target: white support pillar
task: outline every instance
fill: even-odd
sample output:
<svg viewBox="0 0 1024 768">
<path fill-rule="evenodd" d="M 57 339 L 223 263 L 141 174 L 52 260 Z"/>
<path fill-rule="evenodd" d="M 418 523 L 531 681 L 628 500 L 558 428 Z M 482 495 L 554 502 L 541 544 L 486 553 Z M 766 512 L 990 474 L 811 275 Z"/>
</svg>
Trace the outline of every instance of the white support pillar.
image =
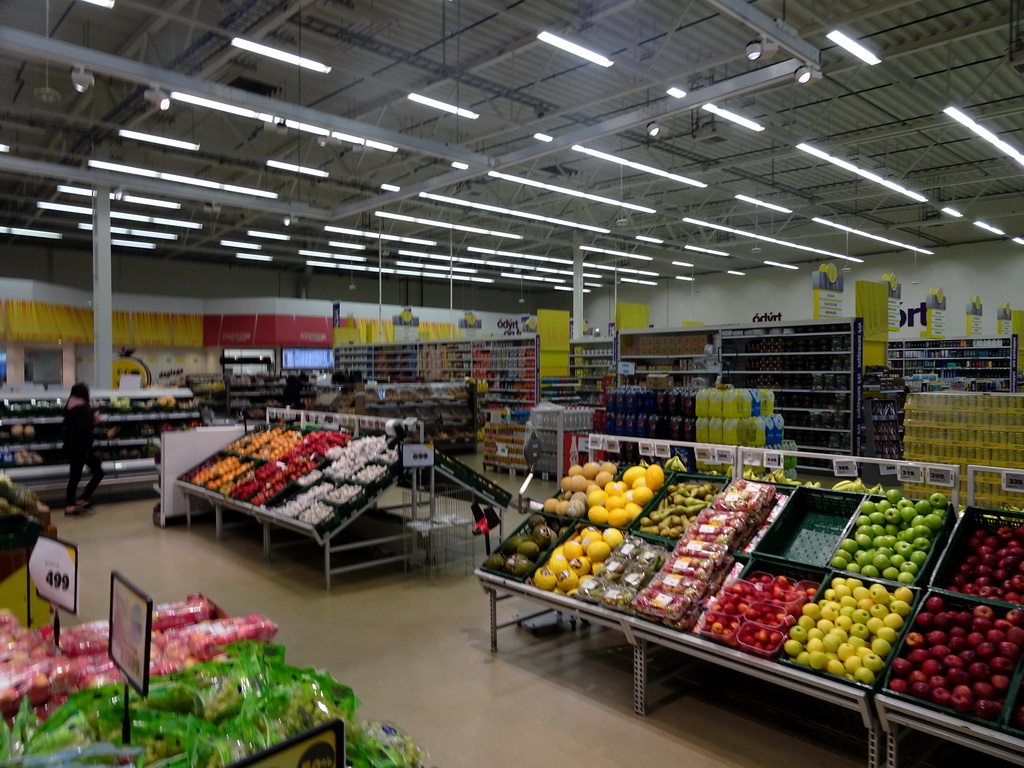
<svg viewBox="0 0 1024 768">
<path fill-rule="evenodd" d="M 111 256 L 110 211 L 110 189 L 98 186 L 94 200 L 93 237 L 93 296 L 92 305 L 94 321 L 94 362 L 93 388 L 112 388 L 113 370 L 112 309 L 112 279 Z"/>
<path fill-rule="evenodd" d="M 573 331 L 572 336 L 573 340 L 583 339 L 584 310 L 583 303 L 584 291 L 583 265 L 585 253 L 578 248 L 578 237 L 574 237 L 573 262 L 572 322 Z"/>
</svg>

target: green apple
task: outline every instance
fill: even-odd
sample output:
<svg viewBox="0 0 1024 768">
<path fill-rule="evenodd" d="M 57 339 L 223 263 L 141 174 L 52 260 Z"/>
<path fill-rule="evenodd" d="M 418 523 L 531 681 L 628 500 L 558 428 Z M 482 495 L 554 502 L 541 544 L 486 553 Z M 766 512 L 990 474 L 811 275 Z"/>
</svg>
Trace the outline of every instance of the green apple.
<svg viewBox="0 0 1024 768">
<path fill-rule="evenodd" d="M 854 622 L 854 626 L 859 625 L 857 624 L 865 625 L 871 617 L 870 613 L 866 610 L 862 608 L 858 608 L 853 613 L 851 617 Z"/>
<path fill-rule="evenodd" d="M 922 500 L 917 502 L 914 506 L 918 514 L 924 516 L 931 514 L 933 510 L 932 505 L 927 500 Z"/>
<path fill-rule="evenodd" d="M 900 531 L 897 535 L 897 539 L 900 541 L 904 541 L 908 542 L 912 541 L 915 536 L 912 528 L 907 528 Z"/>
<path fill-rule="evenodd" d="M 847 564 L 844 569 L 846 572 L 860 574 L 862 569 L 862 566 L 855 562 Z"/>
<path fill-rule="evenodd" d="M 912 520 L 911 519 L 910 525 L 913 527 L 924 526 L 924 515 L 916 514 Z"/>
<path fill-rule="evenodd" d="M 905 572 L 900 572 L 897 578 L 897 581 L 904 584 L 912 584 L 914 580 L 915 576 L 912 574 Z"/>
<path fill-rule="evenodd" d="M 860 527 L 863 526 L 870 525 L 870 519 L 867 515 L 862 512 L 858 517 L 856 521 L 856 526 Z M 875 511 L 873 506 L 871 511 Z"/>
<path fill-rule="evenodd" d="M 901 517 L 904 523 L 910 523 L 918 514 L 915 507 L 912 505 L 904 507 L 901 511 Z"/>
<path fill-rule="evenodd" d="M 915 575 L 919 572 L 919 567 L 914 561 L 909 561 L 900 566 L 900 571 L 906 573 L 910 573 L 911 575 Z"/>
<path fill-rule="evenodd" d="M 907 540 L 903 539 L 896 542 L 894 549 L 897 555 L 907 558 L 913 550 L 913 545 Z"/>
<path fill-rule="evenodd" d="M 855 623 L 851 628 L 849 634 L 851 639 L 856 638 L 865 641 L 870 637 L 870 632 L 866 625 L 862 623 Z"/>
<path fill-rule="evenodd" d="M 891 581 L 896 581 L 900 572 L 897 565 L 891 565 L 887 568 L 881 572 L 881 577 Z"/>
<path fill-rule="evenodd" d="M 855 542 L 859 548 L 864 549 L 869 548 L 872 544 L 872 537 L 866 533 L 859 533 L 856 535 Z"/>
<path fill-rule="evenodd" d="M 908 507 L 915 507 L 915 502 L 909 499 L 904 498 L 900 500 L 897 504 L 897 508 L 901 510 Z"/>
<path fill-rule="evenodd" d="M 873 550 L 867 549 L 869 550 L 858 550 L 854 555 L 853 559 L 858 565 L 862 567 L 872 561 L 873 555 L 871 554 Z"/>
<path fill-rule="evenodd" d="M 795 663 L 805 666 L 810 666 L 809 658 L 810 654 L 806 651 L 802 651 L 794 659 Z"/>
<path fill-rule="evenodd" d="M 868 515 L 871 524 L 876 525 L 880 525 L 886 522 L 885 512 L 877 510 Z"/>
<path fill-rule="evenodd" d="M 883 619 L 890 612 L 887 606 L 880 603 L 877 603 L 869 609 L 869 612 L 873 618 Z"/>
<path fill-rule="evenodd" d="M 923 525 L 915 525 L 913 528 L 915 538 L 924 538 L 930 540 L 933 535 L 933 530 L 926 525 L 922 524 Z"/>
<path fill-rule="evenodd" d="M 926 538 L 922 537 L 917 537 L 912 543 L 915 549 L 919 552 L 927 552 L 931 544 L 930 540 Z"/>
<path fill-rule="evenodd" d="M 855 553 L 859 548 L 857 542 L 853 539 L 848 538 L 843 540 L 839 548 L 850 553 Z"/>
<path fill-rule="evenodd" d="M 855 625 L 851 627 L 850 636 L 848 642 L 855 650 L 866 646 L 867 642 L 865 638 L 861 637 L 853 632 L 854 627 L 859 625 Z M 860 625 L 863 629 L 863 631 L 867 631 L 865 625 Z"/>
<path fill-rule="evenodd" d="M 790 638 L 798 642 L 802 645 L 806 644 L 808 637 L 806 628 L 797 624 L 790 628 Z"/>
<path fill-rule="evenodd" d="M 903 497 L 901 492 L 897 489 L 891 489 L 885 492 L 886 499 L 892 504 L 897 504 Z"/>
<path fill-rule="evenodd" d="M 808 641 L 815 639 L 823 640 L 824 636 L 824 632 L 820 629 L 817 626 L 808 630 L 807 633 Z"/>
<path fill-rule="evenodd" d="M 889 558 L 885 555 L 880 553 L 875 555 L 872 561 L 872 565 L 880 572 L 889 566 L 890 564 Z"/>
<path fill-rule="evenodd" d="M 906 601 L 898 599 L 894 599 L 890 603 L 889 607 L 891 612 L 896 614 L 902 617 L 906 617 L 911 611 L 911 605 Z"/>
<path fill-rule="evenodd" d="M 837 570 L 844 570 L 848 564 L 848 562 L 845 558 L 840 556 L 837 554 L 830 562 L 831 567 Z"/>
<path fill-rule="evenodd" d="M 869 515 L 876 511 L 876 506 L 874 502 L 870 500 L 864 500 L 861 504 L 859 508 L 859 515 Z"/>
<path fill-rule="evenodd" d="M 853 674 L 855 681 L 866 685 L 872 685 L 875 680 L 875 673 L 867 667 L 862 665 Z"/>
<path fill-rule="evenodd" d="M 890 521 L 884 526 L 887 535 L 896 536 L 900 530 L 899 524 L 902 520 L 898 513 L 897 513 L 894 520 Z M 893 510 L 891 510 L 886 513 L 887 514 Z"/>
<path fill-rule="evenodd" d="M 873 647 L 873 652 L 863 657 L 862 661 L 862 665 L 866 668 L 876 673 L 880 671 L 884 668 L 884 661 L 885 655 L 877 652 Z"/>
<path fill-rule="evenodd" d="M 803 645 L 794 639 L 790 639 L 785 642 L 784 647 L 784 651 L 789 657 L 794 658 L 800 654 L 804 650 Z"/>
<path fill-rule="evenodd" d="M 918 550 L 914 549 L 916 550 L 911 554 L 910 558 L 911 562 L 912 562 L 919 566 L 923 565 L 927 559 L 928 553 L 922 550 Z"/>
<path fill-rule="evenodd" d="M 878 578 L 880 575 L 880 571 L 872 564 L 861 567 L 861 574 L 869 578 Z"/>
<path fill-rule="evenodd" d="M 943 525 L 943 519 L 939 515 L 933 514 L 929 514 L 925 516 L 925 525 L 933 531 L 937 531 L 941 529 Z"/>
<path fill-rule="evenodd" d="M 876 509 L 883 512 L 892 506 L 888 500 L 884 499 L 876 503 Z"/>
<path fill-rule="evenodd" d="M 933 494 L 929 497 L 929 501 L 934 508 L 941 509 L 945 509 L 948 502 L 945 495 L 937 492 Z"/>
</svg>

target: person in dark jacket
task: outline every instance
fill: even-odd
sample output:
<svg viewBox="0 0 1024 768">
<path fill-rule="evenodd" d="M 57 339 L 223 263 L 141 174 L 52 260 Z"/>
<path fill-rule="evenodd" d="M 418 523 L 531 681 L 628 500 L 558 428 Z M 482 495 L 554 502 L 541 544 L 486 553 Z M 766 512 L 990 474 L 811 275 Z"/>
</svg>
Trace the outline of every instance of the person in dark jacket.
<svg viewBox="0 0 1024 768">
<path fill-rule="evenodd" d="M 302 390 L 309 380 L 307 375 L 303 373 L 300 375 L 293 374 L 287 377 L 282 398 L 283 405 L 295 409 L 300 409 L 302 404 Z"/>
<path fill-rule="evenodd" d="M 91 506 L 91 497 L 105 475 L 100 461 L 93 452 L 94 429 L 101 419 L 91 406 L 89 391 L 86 384 L 80 382 L 73 385 L 63 412 L 64 452 L 69 464 L 69 477 L 66 493 L 66 515 L 77 515 Z M 80 498 L 76 499 L 77 490 L 81 480 L 84 466 L 88 466 L 91 477 Z"/>
</svg>

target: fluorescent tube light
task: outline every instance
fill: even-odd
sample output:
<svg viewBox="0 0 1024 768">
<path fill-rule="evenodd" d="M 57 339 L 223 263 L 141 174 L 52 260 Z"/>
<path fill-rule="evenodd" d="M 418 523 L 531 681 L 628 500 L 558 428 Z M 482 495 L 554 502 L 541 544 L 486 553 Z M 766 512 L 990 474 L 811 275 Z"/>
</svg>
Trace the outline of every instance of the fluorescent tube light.
<svg viewBox="0 0 1024 768">
<path fill-rule="evenodd" d="M 177 210 L 181 208 L 181 204 L 176 202 L 167 201 L 125 194 L 120 197 L 120 202 L 123 202 Z M 57 185 L 57 191 L 66 194 L 93 197 L 95 196 L 95 190 L 88 188 L 84 188 L 65 185 Z M 109 199 L 116 199 L 115 194 L 111 191 Z"/>
<path fill-rule="evenodd" d="M 118 133 L 121 137 L 189 151 L 196 151 L 200 149 L 200 145 L 195 143 L 168 138 L 127 129 L 120 129 Z"/>
<path fill-rule="evenodd" d="M 712 103 L 703 105 L 703 109 L 717 116 L 735 123 L 754 131 L 760 132 L 766 129 L 756 122 L 731 111 L 719 107 Z"/>
<path fill-rule="evenodd" d="M 619 278 L 621 282 L 633 283 L 638 284 L 652 286 L 657 286 L 657 282 L 644 280 L 634 278 L 624 277 Z"/>
<path fill-rule="evenodd" d="M 811 221 L 863 237 L 886 243 L 900 248 L 927 255 L 934 255 L 934 252 L 870 233 L 843 225 L 835 222 L 820 218 L 814 217 Z"/>
<path fill-rule="evenodd" d="M 1020 245 L 1024 245 L 1024 238 L 1017 237 L 1013 237 L 1015 238 L 1012 238 L 1012 243 L 1013 242 Z"/>
<path fill-rule="evenodd" d="M 418 269 L 424 269 L 446 271 L 450 270 L 456 272 L 470 274 L 477 274 L 478 270 L 472 268 L 449 266 L 430 264 L 423 264 L 412 262 L 400 261 L 396 261 L 395 265 L 410 267 Z"/>
<path fill-rule="evenodd" d="M 507 208 L 429 193 L 421 192 L 419 196 L 425 199 L 501 214 L 573 228 L 605 234 L 611 234 L 609 229 L 541 215 L 529 212 L 515 210 Z"/>
<path fill-rule="evenodd" d="M 791 209 L 744 195 L 738 193 L 735 198 L 754 205 L 764 207 L 783 213 L 794 213 Z"/>
<path fill-rule="evenodd" d="M 941 212 L 945 213 L 950 216 L 957 218 L 963 217 L 963 214 L 957 210 L 951 207 L 941 207 Z"/>
<path fill-rule="evenodd" d="M 33 237 L 47 239 L 62 239 L 62 234 L 55 232 L 41 230 L 13 227 L 0 226 L 0 233 L 20 236 Z"/>
<path fill-rule="evenodd" d="M 657 168 L 628 160 L 603 152 L 585 147 L 577 144 L 572 146 L 573 150 L 604 160 L 679 182 L 700 188 L 706 188 L 707 184 L 676 174 L 667 172 Z"/>
<path fill-rule="evenodd" d="M 583 272 L 582 275 L 584 278 L 597 279 L 602 279 L 603 276 L 598 274 L 592 273 Z"/>
<path fill-rule="evenodd" d="M 247 230 L 247 236 L 284 241 L 290 241 L 291 237 L 290 235 L 256 230 Z"/>
<path fill-rule="evenodd" d="M 833 30 L 826 35 L 826 37 L 858 58 L 870 65 L 876 65 L 881 62 L 881 59 L 860 44 L 838 30 Z"/>
<path fill-rule="evenodd" d="M 671 263 L 676 266 L 687 268 L 691 268 L 694 266 L 692 263 L 677 261 L 672 261 Z"/>
<path fill-rule="evenodd" d="M 115 4 L 115 0 L 82 0 L 85 2 L 108 9 L 113 8 Z"/>
<path fill-rule="evenodd" d="M 741 271 L 731 270 L 727 270 L 727 274 L 738 276 L 745 276 L 746 273 Z"/>
<path fill-rule="evenodd" d="M 273 261 L 273 256 L 250 253 L 236 253 L 235 256 L 239 259 L 256 261 L 267 262 Z"/>
<path fill-rule="evenodd" d="M 600 288 L 604 287 L 603 284 L 599 283 L 588 282 L 584 282 L 584 286 L 596 288 Z"/>
<path fill-rule="evenodd" d="M 401 190 L 401 187 L 397 185 L 387 183 L 383 183 L 379 186 L 382 190 L 390 192 L 397 192 Z"/>
<path fill-rule="evenodd" d="M 338 260 L 357 262 L 367 262 L 366 257 L 337 253 L 300 249 L 298 252 L 299 255 L 316 258 L 328 258 Z"/>
<path fill-rule="evenodd" d="M 304 174 L 322 178 L 327 178 L 329 173 L 319 169 L 273 160 L 267 160 L 265 165 L 276 169 Z"/>
<path fill-rule="evenodd" d="M 642 235 L 636 235 L 635 239 L 640 241 L 652 243 L 657 244 L 663 244 L 664 240 L 658 238 Z"/>
<path fill-rule="evenodd" d="M 677 87 L 674 86 L 667 89 L 666 93 L 674 98 L 680 99 L 686 96 L 687 92 Z"/>
<path fill-rule="evenodd" d="M 1001 139 L 993 133 L 976 122 L 971 118 L 961 111 L 953 107 L 946 107 L 943 112 L 965 126 L 1022 165 L 1024 165 L 1024 155 L 1017 149 Z"/>
<path fill-rule="evenodd" d="M 603 67 L 607 68 L 612 66 L 614 62 L 600 54 L 546 31 L 543 31 L 537 35 L 537 39 L 548 44 Z"/>
<path fill-rule="evenodd" d="M 93 211 L 91 208 L 80 206 L 74 206 L 66 204 L 47 202 L 49 201 L 38 201 L 37 207 L 44 210 L 48 210 L 85 215 L 92 215 Z"/>
<path fill-rule="evenodd" d="M 177 240 L 178 236 L 172 233 L 168 233 L 155 231 L 130 228 L 114 227 L 110 227 L 110 234 L 128 235 L 136 237 L 141 237 L 164 240 Z M 81 222 L 77 225 L 80 230 L 93 231 L 93 223 Z"/>
<path fill-rule="evenodd" d="M 474 120 L 479 118 L 479 114 L 464 108 L 415 93 L 408 93 L 408 99 L 421 104 L 427 106 L 463 117 Z"/>
<path fill-rule="evenodd" d="M 580 198 L 650 214 L 658 213 L 655 209 L 621 201 L 573 189 L 494 171 L 490 171 L 487 176 L 496 178 L 574 197 Z"/>
<path fill-rule="evenodd" d="M 593 252 L 630 258 L 646 261 L 653 261 L 653 257 L 640 254 L 608 249 L 587 245 L 582 245 L 578 248 L 584 251 Z"/>
<path fill-rule="evenodd" d="M 366 251 L 366 245 L 337 241 L 329 241 L 327 245 L 334 247 L 351 250 Z"/>
<path fill-rule="evenodd" d="M 241 241 L 227 240 L 220 240 L 220 245 L 226 247 L 237 249 L 258 250 L 262 250 L 262 245 L 257 243 L 249 243 Z"/>
<path fill-rule="evenodd" d="M 411 244 L 429 246 L 436 246 L 438 242 L 431 240 L 405 237 L 368 231 L 357 230 L 327 225 L 323 229 L 328 232 L 353 236 L 359 236 L 374 239 L 408 243 Z"/>
<path fill-rule="evenodd" d="M 795 270 L 799 269 L 799 267 L 795 265 L 777 262 L 765 260 L 763 263 L 767 265 L 783 268 Z"/>
<path fill-rule="evenodd" d="M 799 244 L 733 228 L 700 220 L 685 217 L 681 220 L 687 223 L 728 232 L 742 236 L 773 243 L 781 246 L 855 262 L 862 263 L 862 259 Z"/>
<path fill-rule="evenodd" d="M 156 248 L 155 243 L 118 239 L 112 238 L 109 243 L 113 246 L 125 247 L 141 249 L 152 250 Z"/>
<path fill-rule="evenodd" d="M 559 284 L 563 284 L 567 281 L 559 278 L 544 277 L 533 275 L 520 275 L 512 273 L 506 273 L 500 273 L 501 277 L 526 280 L 537 282 L 545 282 Z"/>
<path fill-rule="evenodd" d="M 685 250 L 704 253 L 717 256 L 729 256 L 728 253 L 687 244 L 683 246 Z"/>
<path fill-rule="evenodd" d="M 927 198 L 919 193 L 909 190 L 898 184 L 869 171 L 860 168 L 848 162 L 830 155 L 825 152 L 805 143 L 796 144 L 798 149 L 819 158 L 845 169 L 855 174 L 879 184 L 919 202 L 927 202 Z"/>
<path fill-rule="evenodd" d="M 326 74 L 331 72 L 331 67 L 320 62 L 238 37 L 234 37 L 231 41 L 232 46 L 290 64 L 321 73 Z"/>
<path fill-rule="evenodd" d="M 276 118 L 272 115 L 214 100 L 181 92 L 172 91 L 169 95 L 170 99 L 192 105 L 211 109 L 265 122 L 277 122 Z"/>
<path fill-rule="evenodd" d="M 556 285 L 552 286 L 555 290 L 571 292 L 575 289 L 573 287 Z M 584 288 L 581 293 L 587 294 L 591 293 L 591 290 Z"/>
<path fill-rule="evenodd" d="M 538 132 L 533 135 L 533 138 L 539 141 L 544 142 L 549 142 L 553 141 L 553 137 L 549 135 L 544 133 Z"/>
<path fill-rule="evenodd" d="M 983 221 L 977 220 L 973 222 L 975 226 L 984 229 L 993 233 L 997 235 L 1004 236 L 1005 232 Z"/>
<path fill-rule="evenodd" d="M 159 217 L 155 217 L 116 211 L 112 211 L 109 216 L 113 219 L 119 219 L 191 229 L 201 229 L 202 225 L 197 223 Z M 92 208 L 40 201 L 36 205 L 42 209 L 92 216 L 93 212 Z"/>
<path fill-rule="evenodd" d="M 450 166 L 458 170 L 467 170 L 470 166 L 466 163 L 458 161 L 453 161 Z"/>
<path fill-rule="evenodd" d="M 88 166 L 103 170 L 142 176 L 195 186 L 232 192 L 240 194 L 272 199 L 278 199 L 278 193 L 236 185 L 211 181 L 194 177 L 155 171 L 126 165 L 95 160 L 87 160 Z"/>
<path fill-rule="evenodd" d="M 471 252 L 493 255 L 506 256 L 512 258 L 517 258 L 572 266 L 574 261 L 555 257 L 498 250 L 488 249 L 476 246 L 471 246 L 466 249 Z"/>
<path fill-rule="evenodd" d="M 524 239 L 521 235 L 484 229 L 465 225 L 453 224 L 446 222 L 409 216 L 381 211 L 375 211 L 374 215 L 378 217 L 419 224 L 453 230 L 493 236 L 494 237 L 519 240 Z"/>
<path fill-rule="evenodd" d="M 680 280 L 687 281 L 691 282 L 694 281 L 694 277 L 688 276 L 684 276 L 680 275 L 675 277 L 675 279 Z"/>
</svg>

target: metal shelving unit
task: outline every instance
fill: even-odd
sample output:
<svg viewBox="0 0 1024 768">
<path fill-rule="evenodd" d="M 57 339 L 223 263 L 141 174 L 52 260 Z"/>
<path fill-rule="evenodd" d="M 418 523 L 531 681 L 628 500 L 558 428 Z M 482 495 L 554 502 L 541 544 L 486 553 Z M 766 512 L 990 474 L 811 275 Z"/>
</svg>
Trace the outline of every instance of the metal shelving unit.
<svg viewBox="0 0 1024 768">
<path fill-rule="evenodd" d="M 1014 335 L 998 337 L 968 337 L 964 338 L 899 340 L 888 342 L 887 364 L 894 372 L 908 379 L 917 373 L 936 379 L 923 385 L 931 390 L 960 389 L 971 391 L 994 391 L 1017 392 L 1017 378 L 1015 374 L 1018 351 L 1018 336 Z"/>
</svg>

